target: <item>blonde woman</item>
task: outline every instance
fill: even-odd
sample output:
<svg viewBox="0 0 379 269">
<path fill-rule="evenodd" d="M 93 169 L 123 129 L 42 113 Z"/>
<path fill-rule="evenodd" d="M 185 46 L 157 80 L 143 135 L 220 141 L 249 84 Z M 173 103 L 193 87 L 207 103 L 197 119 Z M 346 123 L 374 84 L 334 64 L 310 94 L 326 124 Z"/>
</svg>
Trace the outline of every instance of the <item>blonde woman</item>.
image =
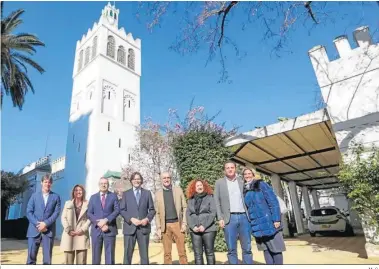
<svg viewBox="0 0 379 269">
<path fill-rule="evenodd" d="M 65 264 L 74 264 L 75 257 L 76 255 L 76 264 L 81 265 L 87 264 L 87 251 L 90 247 L 89 231 L 90 221 L 87 216 L 88 201 L 85 198 L 85 188 L 81 185 L 75 185 L 72 191 L 71 200 L 66 201 L 61 218 L 63 227 L 63 231 L 60 248 L 65 254 Z"/>
</svg>

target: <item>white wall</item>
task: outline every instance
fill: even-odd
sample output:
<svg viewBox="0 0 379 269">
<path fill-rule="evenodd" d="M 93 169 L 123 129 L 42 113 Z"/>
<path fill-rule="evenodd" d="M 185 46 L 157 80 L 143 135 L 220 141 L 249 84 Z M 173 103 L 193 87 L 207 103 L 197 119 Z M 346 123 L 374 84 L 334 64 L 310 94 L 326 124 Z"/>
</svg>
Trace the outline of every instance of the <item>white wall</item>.
<svg viewBox="0 0 379 269">
<path fill-rule="evenodd" d="M 379 44 L 373 44 L 368 27 L 360 27 L 354 31 L 353 35 L 358 47 L 351 50 L 352 47 L 346 36 L 338 37 L 334 42 L 340 57 L 339 59 L 330 62 L 324 46 L 317 46 L 310 50 L 309 54 L 322 94 L 325 103 L 332 122 L 338 146 L 345 160 L 349 160 L 350 148 L 356 143 L 362 143 L 367 149 L 374 145 L 379 146 Z M 369 243 L 376 240 L 379 244 L 379 236 L 373 236 L 379 232 L 363 222 L 362 224 L 365 232 L 366 240 L 366 250 L 369 257 L 379 255 L 379 247 Z"/>
</svg>

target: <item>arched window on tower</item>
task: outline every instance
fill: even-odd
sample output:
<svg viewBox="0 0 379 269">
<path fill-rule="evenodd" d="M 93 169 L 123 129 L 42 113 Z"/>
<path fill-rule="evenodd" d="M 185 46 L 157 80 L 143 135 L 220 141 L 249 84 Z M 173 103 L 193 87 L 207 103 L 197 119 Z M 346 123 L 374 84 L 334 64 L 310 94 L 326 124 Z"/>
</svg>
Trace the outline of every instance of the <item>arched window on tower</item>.
<svg viewBox="0 0 379 269">
<path fill-rule="evenodd" d="M 118 105 L 117 104 L 116 93 L 112 86 L 108 85 L 107 85 L 103 87 L 102 97 L 101 112 L 102 113 L 111 117 L 115 117 L 117 114 Z"/>
<path fill-rule="evenodd" d="M 129 49 L 128 52 L 128 68 L 133 69 L 131 70 L 135 70 L 135 54 L 133 49 Z"/>
<path fill-rule="evenodd" d="M 92 57 L 93 59 L 96 55 L 97 51 L 97 36 L 95 36 L 93 40 L 92 51 Z"/>
<path fill-rule="evenodd" d="M 113 36 L 108 36 L 107 51 L 107 56 L 108 56 L 114 59 L 115 55 L 115 40 Z"/>
<path fill-rule="evenodd" d="M 87 65 L 89 61 L 90 57 L 90 47 L 87 47 L 85 53 L 85 60 L 84 65 Z"/>
<path fill-rule="evenodd" d="M 79 54 L 78 65 L 78 71 L 81 70 L 83 62 L 83 50 L 81 50 Z"/>
<path fill-rule="evenodd" d="M 117 53 L 117 61 L 123 64 L 124 65 L 126 64 L 125 57 L 125 50 L 123 46 L 119 46 Z"/>
</svg>

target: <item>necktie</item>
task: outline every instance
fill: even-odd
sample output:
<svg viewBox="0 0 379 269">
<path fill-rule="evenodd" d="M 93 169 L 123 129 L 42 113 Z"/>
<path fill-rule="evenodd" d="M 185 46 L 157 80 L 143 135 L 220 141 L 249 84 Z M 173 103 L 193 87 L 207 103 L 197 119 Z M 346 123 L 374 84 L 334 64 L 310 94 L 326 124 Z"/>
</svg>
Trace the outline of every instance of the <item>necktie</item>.
<svg viewBox="0 0 379 269">
<path fill-rule="evenodd" d="M 139 205 L 140 195 L 140 191 L 138 190 L 137 189 L 136 196 L 137 205 Z"/>
<path fill-rule="evenodd" d="M 105 204 L 105 194 L 102 194 L 101 201 L 102 207 L 104 210 Z"/>
</svg>

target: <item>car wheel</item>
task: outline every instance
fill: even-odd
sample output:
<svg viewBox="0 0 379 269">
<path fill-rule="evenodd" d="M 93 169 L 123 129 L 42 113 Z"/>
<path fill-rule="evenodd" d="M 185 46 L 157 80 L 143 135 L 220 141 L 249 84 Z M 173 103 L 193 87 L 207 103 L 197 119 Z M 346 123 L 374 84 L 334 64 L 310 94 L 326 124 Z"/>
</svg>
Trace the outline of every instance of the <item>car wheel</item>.
<svg viewBox="0 0 379 269">
<path fill-rule="evenodd" d="M 355 236 L 355 234 L 353 228 L 350 224 L 346 224 L 345 232 L 344 232 L 346 236 Z"/>
<path fill-rule="evenodd" d="M 313 237 L 317 236 L 316 235 L 316 233 L 314 233 L 310 232 L 310 236 Z"/>
</svg>

